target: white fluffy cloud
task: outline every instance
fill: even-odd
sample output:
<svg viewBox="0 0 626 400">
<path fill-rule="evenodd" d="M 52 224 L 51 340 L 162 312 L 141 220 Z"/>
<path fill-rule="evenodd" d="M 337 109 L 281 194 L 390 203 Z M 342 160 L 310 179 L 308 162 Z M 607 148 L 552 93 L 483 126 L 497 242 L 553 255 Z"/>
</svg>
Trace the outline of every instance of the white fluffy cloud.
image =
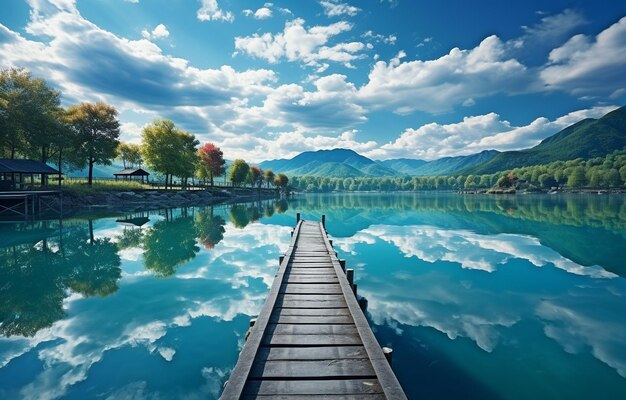
<svg viewBox="0 0 626 400">
<path fill-rule="evenodd" d="M 320 1 L 320 5 L 324 8 L 324 12 L 326 16 L 332 17 L 346 15 L 351 16 L 355 15 L 362 10 L 346 3 L 342 3 L 338 0 L 328 0 L 326 1 Z"/>
<path fill-rule="evenodd" d="M 590 95 L 610 95 L 626 89 L 626 26 L 626 16 L 619 21 L 600 33 L 593 39 L 585 35 L 575 35 L 563 45 L 551 51 L 548 65 L 541 71 L 540 75 L 543 81 L 549 88 L 565 90 L 577 96 Z"/>
<path fill-rule="evenodd" d="M 319 67 L 321 61 L 328 61 L 339 62 L 351 67 L 350 62 L 363 57 L 360 53 L 366 46 L 360 42 L 341 43 L 331 46 L 326 46 L 330 39 L 335 36 L 352 29 L 352 24 L 342 21 L 325 26 L 315 26 L 308 28 L 304 26 L 305 22 L 301 17 L 286 23 L 283 32 L 274 34 L 267 33 L 235 38 L 235 47 L 237 51 L 255 57 L 264 59 L 271 63 L 277 63 L 283 59 L 302 62 L 307 65 Z"/>
<path fill-rule="evenodd" d="M 159 24 L 151 31 L 150 31 L 146 29 L 142 30 L 142 36 L 146 39 L 160 39 L 164 38 L 169 37 L 170 33 L 167 28 L 164 24 Z"/>
<path fill-rule="evenodd" d="M 232 12 L 228 11 L 223 11 L 219 6 L 217 0 L 201 0 L 202 6 L 197 12 L 197 18 L 201 21 L 217 21 L 234 22 L 234 16 Z"/>
<path fill-rule="evenodd" d="M 271 18 L 273 15 L 272 8 L 274 3 L 265 3 L 264 6 L 254 11 L 251 9 L 245 9 L 241 12 L 247 16 L 251 16 L 259 20 Z M 282 12 L 287 9 L 278 9 Z"/>
<path fill-rule="evenodd" d="M 433 113 L 440 113 L 448 111 L 470 98 L 476 99 L 500 93 L 512 94 L 528 91 L 533 79 L 525 66 L 515 59 L 506 57 L 505 46 L 497 36 L 489 36 L 476 47 L 470 50 L 453 49 L 447 54 L 437 59 L 425 61 L 418 60 L 402 62 L 406 55 L 403 51 L 389 62 L 378 61 L 369 74 L 369 80 L 360 90 L 360 99 L 375 109 L 390 109 L 399 114 L 407 114 L 418 110 Z"/>
<path fill-rule="evenodd" d="M 449 156 L 466 155 L 492 149 L 503 151 L 531 147 L 538 144 L 543 139 L 556 133 L 566 127 L 585 118 L 598 118 L 616 108 L 615 106 L 603 106 L 571 112 L 552 121 L 544 117 L 537 118 L 529 124 L 524 126 L 515 126 L 495 113 L 466 117 L 461 122 L 446 124 L 430 123 L 415 129 L 410 128 L 406 130 L 394 141 L 383 145 L 378 149 L 371 151 L 367 155 L 376 158 L 397 158 L 401 157 L 425 159 L 429 160 Z"/>
</svg>

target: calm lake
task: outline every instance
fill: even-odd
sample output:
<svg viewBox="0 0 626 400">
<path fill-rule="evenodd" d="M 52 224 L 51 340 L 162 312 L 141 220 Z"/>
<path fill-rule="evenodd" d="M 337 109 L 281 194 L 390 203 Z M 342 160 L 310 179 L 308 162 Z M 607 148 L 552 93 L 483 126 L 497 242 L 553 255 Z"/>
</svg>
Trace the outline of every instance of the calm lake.
<svg viewBox="0 0 626 400">
<path fill-rule="evenodd" d="M 277 269 L 279 255 L 287 249 L 296 211 L 312 221 L 327 215 L 327 228 L 340 255 L 354 271 L 360 295 L 368 299 L 367 316 L 380 344 L 394 348 L 393 368 L 410 399 L 624 399 L 626 391 L 626 197 L 614 195 L 523 195 L 504 197 L 446 194 L 341 194 L 302 196 L 289 200 L 129 213 L 92 214 L 35 223 L 0 223 L 0 399 L 98 398 L 122 399 L 217 398 L 237 359 L 250 318 L 260 310 Z"/>
</svg>

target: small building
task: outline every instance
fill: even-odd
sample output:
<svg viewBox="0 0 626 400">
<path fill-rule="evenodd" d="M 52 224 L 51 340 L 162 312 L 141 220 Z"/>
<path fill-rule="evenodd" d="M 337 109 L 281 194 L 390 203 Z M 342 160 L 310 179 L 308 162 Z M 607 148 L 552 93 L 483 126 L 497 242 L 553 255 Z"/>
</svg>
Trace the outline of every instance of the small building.
<svg viewBox="0 0 626 400">
<path fill-rule="evenodd" d="M 58 175 L 60 181 L 62 173 L 42 162 L 28 159 L 0 159 L 0 191 L 14 191 L 34 189 L 37 184 L 44 186 L 49 175 Z"/>
<path fill-rule="evenodd" d="M 146 182 L 148 182 L 148 177 L 150 174 L 146 171 L 140 168 L 134 169 L 125 169 L 118 172 L 114 174 L 116 181 L 120 176 L 124 180 L 134 180 L 141 181 L 141 183 L 144 183 L 144 177 Z"/>
</svg>

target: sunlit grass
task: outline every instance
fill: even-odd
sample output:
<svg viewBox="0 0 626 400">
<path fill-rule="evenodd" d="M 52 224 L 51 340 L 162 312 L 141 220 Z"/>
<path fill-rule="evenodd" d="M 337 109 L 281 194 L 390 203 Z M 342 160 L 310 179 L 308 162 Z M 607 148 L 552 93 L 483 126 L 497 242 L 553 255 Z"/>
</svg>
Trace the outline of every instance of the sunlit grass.
<svg viewBox="0 0 626 400">
<path fill-rule="evenodd" d="M 140 190 L 151 189 L 153 188 L 149 185 L 134 181 L 110 181 L 94 180 L 92 186 L 87 185 L 87 179 L 81 180 L 64 181 L 62 187 L 65 192 L 80 195 L 88 194 L 96 192 L 113 191 L 121 191 Z"/>
</svg>

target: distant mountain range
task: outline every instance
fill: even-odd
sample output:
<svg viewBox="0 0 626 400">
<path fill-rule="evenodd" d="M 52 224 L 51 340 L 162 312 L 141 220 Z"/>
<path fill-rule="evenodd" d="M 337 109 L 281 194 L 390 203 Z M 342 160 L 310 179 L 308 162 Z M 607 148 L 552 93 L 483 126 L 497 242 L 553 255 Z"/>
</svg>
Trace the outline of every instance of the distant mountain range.
<svg viewBox="0 0 626 400">
<path fill-rule="evenodd" d="M 485 174 L 508 170 L 513 168 L 547 163 L 559 160 L 600 157 L 626 147 L 626 106 L 611 112 L 599 119 L 585 119 L 564 129 L 552 136 L 545 139 L 536 146 L 526 150 L 499 152 L 493 149 L 466 156 L 447 157 L 431 161 L 404 158 L 379 161 L 372 160 L 348 149 L 322 150 L 302 153 L 291 159 L 281 159 L 261 162 L 259 167 L 294 176 L 357 177 L 403 176 L 408 175 L 421 176 Z"/>
<path fill-rule="evenodd" d="M 474 167 L 459 171 L 464 173 L 485 174 L 506 170 L 518 167 L 549 163 L 560 160 L 572 160 L 578 158 L 591 158 L 604 156 L 616 150 L 620 150 L 626 146 L 626 105 L 609 113 L 599 119 L 585 119 L 576 123 L 545 139 L 535 147 L 519 151 L 509 151 L 498 154 L 489 160 Z"/>
<path fill-rule="evenodd" d="M 305 175 L 316 176 L 351 177 L 374 176 L 378 177 L 383 176 L 393 176 L 398 175 L 397 171 L 384 165 L 380 164 L 351 150 L 345 149 L 334 149 L 332 150 L 321 150 L 313 152 L 304 152 L 291 159 L 281 159 L 261 162 L 259 166 L 264 169 L 270 169 L 276 172 L 281 172 L 291 176 L 301 176 Z"/>
</svg>

